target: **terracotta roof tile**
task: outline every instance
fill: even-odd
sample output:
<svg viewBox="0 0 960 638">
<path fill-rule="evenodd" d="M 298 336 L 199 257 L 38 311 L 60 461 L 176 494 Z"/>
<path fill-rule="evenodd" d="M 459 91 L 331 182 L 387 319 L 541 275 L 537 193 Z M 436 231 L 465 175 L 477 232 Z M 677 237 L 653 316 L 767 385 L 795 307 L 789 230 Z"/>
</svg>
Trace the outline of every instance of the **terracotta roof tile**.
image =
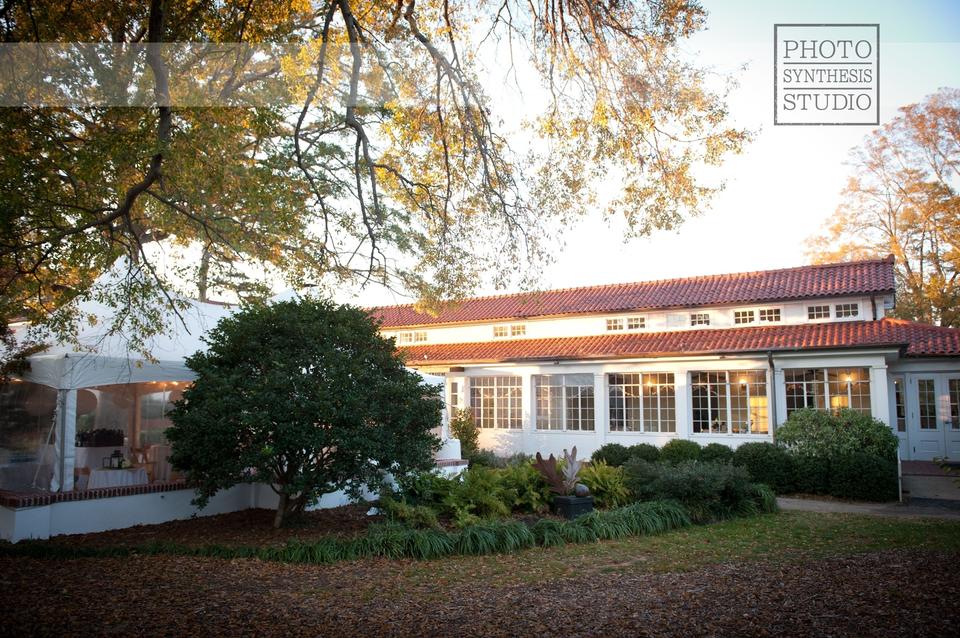
<svg viewBox="0 0 960 638">
<path fill-rule="evenodd" d="M 409 365 L 446 364 L 535 360 L 560 360 L 650 357 L 685 354 L 725 354 L 756 352 L 855 348 L 884 346 L 902 348 L 907 356 L 960 356 L 960 329 L 946 328 L 893 319 L 883 319 L 878 321 L 858 321 L 719 329 L 686 330 L 669 332 L 639 333 L 562 338 L 510 340 L 476 343 L 442 344 L 402 347 Z"/>
<path fill-rule="evenodd" d="M 784 269 L 554 290 L 541 292 L 504 295 L 469 299 L 434 316 L 416 311 L 413 305 L 389 306 L 371 309 L 371 314 L 380 319 L 385 327 L 425 325 L 591 313 L 606 313 L 712 305 L 757 303 L 847 295 L 890 294 L 894 292 L 893 256 L 886 259 L 799 267 Z"/>
</svg>

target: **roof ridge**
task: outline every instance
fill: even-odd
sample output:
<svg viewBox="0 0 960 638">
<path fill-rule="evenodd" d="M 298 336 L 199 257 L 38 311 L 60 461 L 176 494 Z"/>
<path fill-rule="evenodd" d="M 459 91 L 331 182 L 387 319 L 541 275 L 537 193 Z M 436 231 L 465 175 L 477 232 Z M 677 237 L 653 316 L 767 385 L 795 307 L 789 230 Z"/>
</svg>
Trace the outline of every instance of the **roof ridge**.
<svg viewBox="0 0 960 638">
<path fill-rule="evenodd" d="M 678 282 L 689 282 L 743 276 L 790 272 L 802 270 L 821 270 L 865 264 L 894 263 L 895 257 L 891 254 L 882 258 L 862 259 L 843 262 L 833 262 L 822 264 L 811 264 L 763 270 L 740 271 L 701 275 L 590 285 L 559 288 L 468 297 L 456 302 L 451 302 L 451 306 L 455 307 L 467 302 L 505 299 L 551 293 L 565 293 L 577 291 L 605 289 L 628 286 L 655 285 Z M 416 301 L 411 303 L 380 306 L 373 306 L 365 309 L 371 312 L 416 307 Z"/>
</svg>

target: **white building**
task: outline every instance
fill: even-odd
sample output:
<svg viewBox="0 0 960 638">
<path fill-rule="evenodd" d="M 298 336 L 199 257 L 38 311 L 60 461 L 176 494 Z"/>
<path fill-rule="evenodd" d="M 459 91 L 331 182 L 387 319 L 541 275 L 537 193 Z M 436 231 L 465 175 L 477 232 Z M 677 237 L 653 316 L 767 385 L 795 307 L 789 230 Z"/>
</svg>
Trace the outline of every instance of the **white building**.
<svg viewBox="0 0 960 638">
<path fill-rule="evenodd" d="M 446 398 L 451 409 L 471 408 L 481 429 L 480 446 L 500 452 L 557 452 L 575 445 L 586 455 L 607 442 L 663 444 L 674 437 L 736 446 L 747 441 L 772 441 L 776 429 L 793 410 L 806 406 L 824 409 L 853 408 L 887 422 L 900 439 L 902 459 L 960 458 L 960 330 L 888 318 L 895 304 L 894 261 L 889 259 L 476 298 L 431 317 L 409 305 L 375 308 L 384 334 L 395 337 L 411 366 L 446 377 Z"/>
</svg>

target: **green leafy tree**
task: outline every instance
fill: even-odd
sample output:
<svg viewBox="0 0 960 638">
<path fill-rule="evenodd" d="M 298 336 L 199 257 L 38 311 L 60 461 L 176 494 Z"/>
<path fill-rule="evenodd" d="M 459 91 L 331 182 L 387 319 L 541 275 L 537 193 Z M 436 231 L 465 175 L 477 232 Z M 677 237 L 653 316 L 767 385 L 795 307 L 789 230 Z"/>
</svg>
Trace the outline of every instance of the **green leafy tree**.
<svg viewBox="0 0 960 638">
<path fill-rule="evenodd" d="M 262 295 L 266 284 L 338 286 L 375 281 L 416 296 L 430 309 L 468 294 L 479 284 L 534 286 L 570 218 L 596 209 L 601 185 L 621 184 L 602 212 L 626 221 L 631 237 L 674 227 L 703 208 L 719 187 L 702 168 L 738 152 L 748 135 L 729 125 L 722 83 L 683 53 L 684 42 L 705 27 L 706 12 L 696 0 L 572 0 L 568 2 L 509 0 L 197 0 L 192 2 L 108 0 L 4 0 L 0 2 L 0 37 L 4 43 L 119 43 L 145 51 L 145 58 L 112 59 L 115 48 L 66 48 L 64 54 L 76 70 L 65 79 L 41 71 L 38 81 L 56 97 L 82 95 L 64 106 L 27 96 L 20 107 L 0 109 L 0 273 L 0 294 L 17 301 L 35 322 L 60 321 L 51 327 L 60 337 L 69 336 L 71 300 L 89 295 L 121 311 L 112 330 L 119 334 L 160 333 L 167 321 L 157 310 L 177 304 L 170 288 L 199 296 Z M 487 62 L 516 53 L 516 67 L 530 70 L 529 109 L 517 131 L 500 121 L 498 94 L 519 75 L 486 76 Z M 98 293 L 92 283 L 122 255 L 132 264 L 121 291 Z M 201 105 L 182 98 L 205 95 Z"/>
<path fill-rule="evenodd" d="M 352 494 L 379 487 L 384 470 L 399 474 L 431 467 L 438 440 L 430 430 L 440 425 L 440 401 L 416 374 L 406 369 L 395 351 L 393 340 L 379 337 L 376 324 L 360 309 L 312 299 L 251 306 L 220 322 L 207 338 L 209 350 L 191 355 L 186 363 L 198 376 L 170 417 L 174 423 L 166 433 L 173 446 L 171 461 L 197 490 L 197 502 L 203 506 L 216 492 L 241 483 L 268 482 L 280 498 L 274 525 L 279 527 L 288 513 L 299 511 L 325 493 L 345 489 Z"/>
</svg>

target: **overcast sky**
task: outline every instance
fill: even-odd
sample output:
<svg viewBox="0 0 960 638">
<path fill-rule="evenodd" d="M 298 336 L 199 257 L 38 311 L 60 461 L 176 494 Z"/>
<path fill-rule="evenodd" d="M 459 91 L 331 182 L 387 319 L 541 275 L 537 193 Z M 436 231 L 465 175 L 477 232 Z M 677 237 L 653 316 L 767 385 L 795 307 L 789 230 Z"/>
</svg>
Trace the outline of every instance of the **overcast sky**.
<svg viewBox="0 0 960 638">
<path fill-rule="evenodd" d="M 620 229 L 603 220 L 600 214 L 590 215 L 568 234 L 566 247 L 543 273 L 543 288 L 563 287 L 793 266 L 806 263 L 803 242 L 832 215 L 849 172 L 844 163 L 852 149 L 874 128 L 870 126 L 773 126 L 773 27 L 775 23 L 879 22 L 881 38 L 880 60 L 881 122 L 890 121 L 900 106 L 913 103 L 944 86 L 960 87 L 960 0 L 923 1 L 875 0 L 868 2 L 805 0 L 778 3 L 743 0 L 703 0 L 709 13 L 706 30 L 684 46 L 703 65 L 728 73 L 746 64 L 746 70 L 735 74 L 740 84 L 728 101 L 736 125 L 755 131 L 756 137 L 740 156 L 730 158 L 720 171 L 727 185 L 711 207 L 676 231 L 623 243 Z M 373 287 L 357 295 L 343 290 L 339 300 L 367 304 L 407 303 L 407 299 Z"/>
</svg>

